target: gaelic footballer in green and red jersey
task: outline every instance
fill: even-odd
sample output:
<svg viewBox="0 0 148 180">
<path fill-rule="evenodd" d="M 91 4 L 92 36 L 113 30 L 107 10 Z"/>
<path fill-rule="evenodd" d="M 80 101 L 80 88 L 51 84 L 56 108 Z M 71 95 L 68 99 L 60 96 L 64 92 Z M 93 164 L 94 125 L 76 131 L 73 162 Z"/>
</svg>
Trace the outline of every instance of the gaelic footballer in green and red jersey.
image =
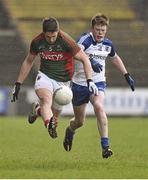
<svg viewBox="0 0 148 180">
<path fill-rule="evenodd" d="M 54 44 L 49 44 L 45 38 L 45 37 L 44 33 L 41 33 L 36 37 L 32 40 L 30 47 L 30 53 L 36 55 L 40 55 L 41 63 L 40 67 L 40 71 L 47 75 L 48 77 L 53 79 L 57 81 L 64 82 L 71 80 L 74 70 L 74 62 L 73 57 L 74 57 L 76 53 L 80 51 L 80 47 L 76 44 L 72 38 L 64 32 L 60 30 L 58 34 L 57 38 Z"/>
</svg>

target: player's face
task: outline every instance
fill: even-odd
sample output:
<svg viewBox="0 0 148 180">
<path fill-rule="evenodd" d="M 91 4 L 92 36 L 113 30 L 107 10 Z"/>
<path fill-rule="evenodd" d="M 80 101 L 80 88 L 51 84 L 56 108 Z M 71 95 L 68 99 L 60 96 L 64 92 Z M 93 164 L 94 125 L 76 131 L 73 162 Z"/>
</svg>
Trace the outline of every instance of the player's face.
<svg viewBox="0 0 148 180">
<path fill-rule="evenodd" d="M 53 44 L 56 40 L 58 35 L 58 32 L 46 32 L 45 35 L 46 40 L 49 44 Z"/>
<path fill-rule="evenodd" d="M 92 32 L 94 37 L 97 42 L 99 42 L 103 40 L 106 34 L 107 30 L 107 26 L 105 25 L 96 25 L 92 28 Z"/>
</svg>

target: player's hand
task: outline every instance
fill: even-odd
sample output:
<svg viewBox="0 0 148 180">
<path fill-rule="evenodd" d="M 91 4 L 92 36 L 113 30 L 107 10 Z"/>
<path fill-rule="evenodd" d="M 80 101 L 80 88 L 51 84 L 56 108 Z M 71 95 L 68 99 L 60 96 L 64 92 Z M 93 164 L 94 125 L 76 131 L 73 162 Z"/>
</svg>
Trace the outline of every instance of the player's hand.
<svg viewBox="0 0 148 180">
<path fill-rule="evenodd" d="M 90 59 L 90 60 L 93 71 L 99 73 L 102 71 L 102 67 L 103 67 L 98 61 L 93 58 Z"/>
<path fill-rule="evenodd" d="M 124 76 L 127 82 L 131 88 L 132 91 L 136 90 L 135 89 L 135 84 L 134 80 L 129 73 L 126 73 Z"/>
<path fill-rule="evenodd" d="M 18 96 L 20 89 L 21 84 L 22 83 L 16 82 L 13 89 L 12 94 L 12 98 L 11 102 L 15 102 L 18 98 Z"/>
<path fill-rule="evenodd" d="M 89 91 L 96 95 L 98 95 L 98 88 L 97 87 L 91 79 L 87 79 L 87 83 L 88 85 Z"/>
</svg>

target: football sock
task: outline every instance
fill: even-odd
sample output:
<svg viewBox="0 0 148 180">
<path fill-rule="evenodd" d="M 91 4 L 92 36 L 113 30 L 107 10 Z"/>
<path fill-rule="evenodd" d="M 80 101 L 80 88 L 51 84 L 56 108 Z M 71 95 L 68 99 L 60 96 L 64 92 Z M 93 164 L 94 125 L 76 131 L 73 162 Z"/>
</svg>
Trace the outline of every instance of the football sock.
<svg viewBox="0 0 148 180">
<path fill-rule="evenodd" d="M 51 121 L 48 119 L 43 121 L 45 122 L 44 123 L 44 124 L 46 128 L 49 123 Z"/>
<path fill-rule="evenodd" d="M 57 128 L 58 124 L 58 117 L 54 115 L 53 118 L 55 122 L 55 125 Z"/>
<path fill-rule="evenodd" d="M 75 133 L 75 130 L 72 129 L 71 126 L 68 126 L 68 129 L 73 133 Z"/>
<path fill-rule="evenodd" d="M 108 137 L 102 137 L 101 140 L 101 145 L 104 150 L 105 148 L 109 147 L 109 141 Z"/>
</svg>

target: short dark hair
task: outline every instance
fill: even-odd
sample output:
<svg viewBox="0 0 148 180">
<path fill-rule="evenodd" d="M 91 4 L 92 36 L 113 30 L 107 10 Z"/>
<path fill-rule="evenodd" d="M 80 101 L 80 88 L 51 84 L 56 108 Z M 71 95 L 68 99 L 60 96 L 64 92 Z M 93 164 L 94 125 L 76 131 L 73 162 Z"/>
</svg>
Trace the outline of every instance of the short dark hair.
<svg viewBox="0 0 148 180">
<path fill-rule="evenodd" d="M 49 32 L 55 32 L 59 31 L 59 24 L 57 20 L 55 19 L 57 18 L 51 17 L 47 17 L 49 18 L 44 18 L 43 21 L 43 31 L 44 33 Z"/>
<path fill-rule="evenodd" d="M 92 18 L 91 22 L 91 26 L 94 27 L 96 25 L 107 25 L 108 27 L 109 23 L 109 18 L 103 14 L 99 13 L 97 14 Z"/>
</svg>

